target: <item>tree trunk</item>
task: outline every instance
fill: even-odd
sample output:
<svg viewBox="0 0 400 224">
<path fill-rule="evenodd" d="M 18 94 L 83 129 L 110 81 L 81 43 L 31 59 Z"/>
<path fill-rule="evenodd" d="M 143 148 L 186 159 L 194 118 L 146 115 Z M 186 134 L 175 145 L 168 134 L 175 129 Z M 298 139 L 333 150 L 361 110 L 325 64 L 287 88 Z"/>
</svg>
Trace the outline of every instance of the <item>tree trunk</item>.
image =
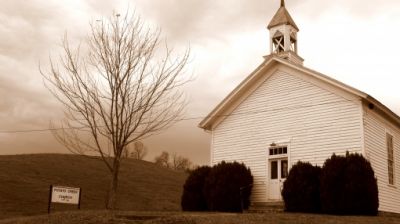
<svg viewBox="0 0 400 224">
<path fill-rule="evenodd" d="M 120 161 L 116 158 L 114 158 L 113 167 L 112 177 L 109 188 L 107 201 L 106 205 L 106 209 L 114 210 L 116 206 L 117 193 L 118 181 L 119 171 L 120 165 Z"/>
</svg>

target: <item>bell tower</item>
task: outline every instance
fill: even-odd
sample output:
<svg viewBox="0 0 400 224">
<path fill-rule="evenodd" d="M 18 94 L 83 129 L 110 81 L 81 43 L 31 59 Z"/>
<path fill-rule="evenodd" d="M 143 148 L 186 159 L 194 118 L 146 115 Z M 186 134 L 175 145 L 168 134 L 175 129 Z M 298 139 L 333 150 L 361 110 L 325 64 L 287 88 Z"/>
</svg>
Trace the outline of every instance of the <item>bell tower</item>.
<svg viewBox="0 0 400 224">
<path fill-rule="evenodd" d="M 280 57 L 295 63 L 302 65 L 304 60 L 298 55 L 297 40 L 297 32 L 299 32 L 299 29 L 290 15 L 285 6 L 285 1 L 281 0 L 280 7 L 272 19 L 267 28 L 269 29 L 270 35 L 270 43 L 271 55 L 276 55 Z"/>
</svg>

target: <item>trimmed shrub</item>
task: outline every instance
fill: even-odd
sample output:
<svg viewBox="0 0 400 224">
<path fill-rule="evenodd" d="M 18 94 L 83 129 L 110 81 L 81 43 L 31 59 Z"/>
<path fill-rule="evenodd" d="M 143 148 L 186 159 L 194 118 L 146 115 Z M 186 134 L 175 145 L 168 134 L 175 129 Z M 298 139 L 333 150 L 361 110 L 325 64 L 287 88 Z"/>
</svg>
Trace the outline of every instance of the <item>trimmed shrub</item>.
<svg viewBox="0 0 400 224">
<path fill-rule="evenodd" d="M 203 193 L 205 180 L 209 174 L 211 170 L 211 168 L 207 166 L 202 166 L 190 172 L 190 174 L 185 183 L 183 189 L 183 194 L 181 200 L 182 211 L 207 211 L 207 202 Z"/>
<path fill-rule="evenodd" d="M 339 156 L 333 155 L 330 159 L 326 160 L 321 172 L 320 188 L 321 208 L 324 213 L 343 215 L 377 215 L 379 203 L 377 181 L 370 163 L 362 156 L 358 154 L 349 154 L 347 151 L 346 156 Z"/>
<path fill-rule="evenodd" d="M 206 179 L 204 191 L 207 202 L 207 206 L 210 211 L 239 212 L 243 209 L 248 209 L 250 202 L 250 198 L 253 181 L 253 177 L 249 168 L 247 168 L 244 164 L 240 164 L 236 162 L 231 163 L 227 163 L 223 161 L 213 167 L 207 179 Z"/>
<path fill-rule="evenodd" d="M 314 166 L 309 163 L 302 162 L 298 162 L 292 167 L 286 180 L 283 185 L 282 196 L 285 203 L 285 210 L 291 212 L 299 212 L 316 213 L 320 211 L 320 194 L 319 189 L 321 168 L 317 166 Z"/>
</svg>

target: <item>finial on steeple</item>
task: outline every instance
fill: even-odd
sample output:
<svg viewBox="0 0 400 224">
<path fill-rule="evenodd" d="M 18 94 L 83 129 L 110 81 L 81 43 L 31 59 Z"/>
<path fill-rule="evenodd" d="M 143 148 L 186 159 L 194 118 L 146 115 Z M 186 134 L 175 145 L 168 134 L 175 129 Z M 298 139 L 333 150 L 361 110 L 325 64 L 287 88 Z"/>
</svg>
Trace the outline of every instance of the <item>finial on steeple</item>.
<svg viewBox="0 0 400 224">
<path fill-rule="evenodd" d="M 285 1 L 283 0 L 281 0 L 281 7 L 285 7 Z"/>
</svg>

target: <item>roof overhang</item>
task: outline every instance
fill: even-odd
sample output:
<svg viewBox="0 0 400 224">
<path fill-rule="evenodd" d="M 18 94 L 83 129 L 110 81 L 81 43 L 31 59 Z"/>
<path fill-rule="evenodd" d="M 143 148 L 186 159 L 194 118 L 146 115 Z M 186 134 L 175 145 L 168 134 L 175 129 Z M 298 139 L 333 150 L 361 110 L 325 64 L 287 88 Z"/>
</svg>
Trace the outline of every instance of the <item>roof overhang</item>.
<svg viewBox="0 0 400 224">
<path fill-rule="evenodd" d="M 367 97 L 363 99 L 363 103 L 369 107 L 369 109 L 371 109 L 375 111 L 382 116 L 387 120 L 394 124 L 399 128 L 400 128 L 400 117 L 395 113 L 383 104 L 371 96 L 369 95 L 367 95 Z"/>
</svg>

